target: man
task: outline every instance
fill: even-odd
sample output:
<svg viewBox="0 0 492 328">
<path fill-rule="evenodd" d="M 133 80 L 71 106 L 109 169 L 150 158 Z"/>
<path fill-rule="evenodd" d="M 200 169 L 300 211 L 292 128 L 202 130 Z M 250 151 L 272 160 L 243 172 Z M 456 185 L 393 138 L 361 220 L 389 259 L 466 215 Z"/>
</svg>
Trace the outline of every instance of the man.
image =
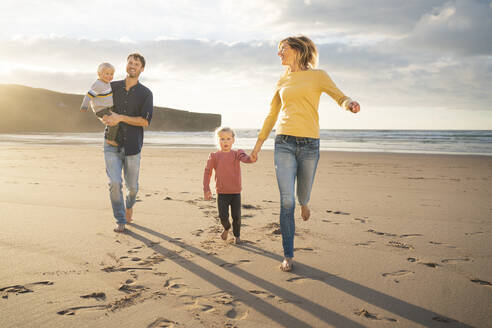
<svg viewBox="0 0 492 328">
<path fill-rule="evenodd" d="M 124 80 L 111 82 L 113 93 L 114 110 L 111 115 L 103 117 L 103 122 L 109 126 L 115 126 L 119 123 L 119 130 L 116 140 L 118 145 L 117 147 L 104 143 L 104 154 L 106 166 L 106 170 L 109 180 L 110 197 L 114 216 L 117 222 L 117 227 L 113 230 L 120 233 L 125 231 L 125 224 L 132 222 L 133 208 L 138 190 L 138 182 L 140 163 L 140 156 L 143 143 L 143 128 L 149 126 L 153 112 L 153 96 L 151 91 L 140 83 L 138 79 L 145 67 L 145 60 L 143 56 L 137 53 L 131 53 L 127 59 L 127 75 Z M 122 190 L 122 169 L 124 173 L 125 184 L 127 191 L 126 202 L 124 202 Z"/>
</svg>

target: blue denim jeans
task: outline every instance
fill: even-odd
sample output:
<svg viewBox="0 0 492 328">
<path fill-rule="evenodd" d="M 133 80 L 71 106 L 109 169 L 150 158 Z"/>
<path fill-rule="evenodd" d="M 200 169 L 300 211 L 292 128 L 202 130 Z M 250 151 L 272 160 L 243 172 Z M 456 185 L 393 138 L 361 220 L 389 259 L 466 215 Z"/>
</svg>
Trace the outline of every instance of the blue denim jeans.
<svg viewBox="0 0 492 328">
<path fill-rule="evenodd" d="M 129 209 L 132 208 L 135 203 L 138 190 L 138 183 L 140 163 L 140 153 L 135 155 L 125 156 L 124 149 L 123 147 L 115 147 L 104 142 L 104 154 L 106 166 L 106 172 L 109 179 L 109 184 L 110 198 L 114 216 L 118 224 L 126 224 L 126 215 L 125 207 Z M 127 191 L 126 200 L 126 206 L 123 198 L 122 187 L 122 172 L 123 170 L 125 183 Z"/>
<path fill-rule="evenodd" d="M 298 137 L 283 135 L 276 135 L 275 142 L 274 161 L 278 185 L 280 193 L 280 201 L 281 205 L 280 214 L 280 225 L 282 237 L 282 241 L 285 257 L 293 257 L 295 226 L 294 214 L 295 210 L 295 186 L 297 178 L 297 197 L 300 205 L 307 205 L 309 201 L 315 174 L 319 158 L 319 139 Z"/>
</svg>

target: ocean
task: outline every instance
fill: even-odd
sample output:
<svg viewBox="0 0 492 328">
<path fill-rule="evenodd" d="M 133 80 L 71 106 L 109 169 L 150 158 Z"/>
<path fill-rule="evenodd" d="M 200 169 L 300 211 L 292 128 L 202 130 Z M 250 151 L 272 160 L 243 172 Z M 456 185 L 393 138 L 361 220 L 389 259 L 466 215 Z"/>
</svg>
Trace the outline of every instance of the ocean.
<svg viewBox="0 0 492 328">
<path fill-rule="evenodd" d="M 443 154 L 480 155 L 492 156 L 492 130 L 356 130 L 335 130 L 321 129 L 320 134 L 320 149 L 326 151 L 371 152 L 402 153 Z M 213 132 L 206 131 L 202 132 L 166 132 L 146 131 L 145 136 L 145 145 L 154 147 L 177 148 L 215 148 L 215 140 Z M 0 144 L 70 144 L 99 145 L 102 141 L 102 132 L 100 133 L 49 133 L 27 134 L 0 134 Z M 234 148 L 239 148 L 247 150 L 252 149 L 256 141 L 258 129 L 236 129 L 236 140 Z M 273 132 L 264 144 L 262 149 L 273 149 Z"/>
</svg>

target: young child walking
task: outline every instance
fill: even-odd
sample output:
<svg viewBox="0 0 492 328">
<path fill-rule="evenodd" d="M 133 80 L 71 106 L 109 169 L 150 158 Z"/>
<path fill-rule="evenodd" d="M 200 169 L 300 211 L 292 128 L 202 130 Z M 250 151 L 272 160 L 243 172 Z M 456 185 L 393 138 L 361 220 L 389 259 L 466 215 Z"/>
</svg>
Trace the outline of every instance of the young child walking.
<svg viewBox="0 0 492 328">
<path fill-rule="evenodd" d="M 224 230 L 221 235 L 222 240 L 227 240 L 228 235 L 231 225 L 229 218 L 229 207 L 231 208 L 232 224 L 234 239 L 235 244 L 240 244 L 241 212 L 241 179 L 240 162 L 247 163 L 252 163 L 250 157 L 242 150 L 231 150 L 235 140 L 235 134 L 233 130 L 227 127 L 217 129 L 216 134 L 219 151 L 210 154 L 204 171 L 203 184 L 204 197 L 206 201 L 212 199 L 212 193 L 209 186 L 212 173 L 215 169 L 215 178 L 219 216 Z"/>
<path fill-rule="evenodd" d="M 86 112 L 90 103 L 93 111 L 100 120 L 105 115 L 111 115 L 111 111 L 113 104 L 112 89 L 110 83 L 113 78 L 115 70 L 114 66 L 109 63 L 101 63 L 98 68 L 98 79 L 93 84 L 83 100 L 80 110 Z M 106 126 L 105 131 L 105 138 L 107 143 L 113 146 L 118 146 L 116 139 L 119 125 L 117 125 L 112 127 Z"/>
</svg>

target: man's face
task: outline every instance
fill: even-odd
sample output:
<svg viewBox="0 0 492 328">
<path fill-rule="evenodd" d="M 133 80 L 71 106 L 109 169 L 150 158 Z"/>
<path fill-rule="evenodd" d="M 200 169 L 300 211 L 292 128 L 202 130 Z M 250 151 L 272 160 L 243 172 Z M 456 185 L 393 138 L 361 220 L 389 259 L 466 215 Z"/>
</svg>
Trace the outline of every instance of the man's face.
<svg viewBox="0 0 492 328">
<path fill-rule="evenodd" d="M 144 71 L 144 68 L 141 63 L 140 60 L 133 58 L 135 57 L 130 57 L 128 60 L 126 69 L 128 74 L 131 78 L 138 78 L 140 74 L 140 73 Z"/>
</svg>

